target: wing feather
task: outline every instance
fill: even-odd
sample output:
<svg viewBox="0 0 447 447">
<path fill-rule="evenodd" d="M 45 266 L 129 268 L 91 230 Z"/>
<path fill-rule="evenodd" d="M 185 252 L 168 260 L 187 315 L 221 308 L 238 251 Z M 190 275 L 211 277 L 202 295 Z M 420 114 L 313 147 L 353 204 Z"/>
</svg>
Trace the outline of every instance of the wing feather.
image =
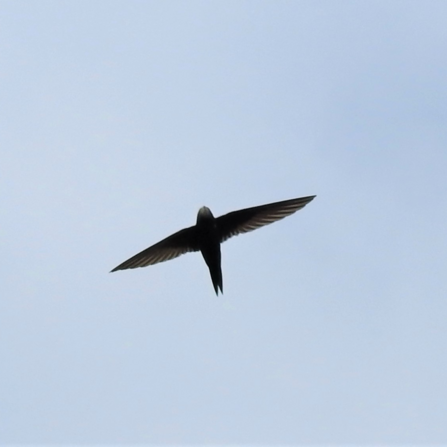
<svg viewBox="0 0 447 447">
<path fill-rule="evenodd" d="M 235 211 L 216 218 L 220 236 L 220 241 L 223 242 L 232 237 L 240 234 L 248 232 L 277 221 L 290 215 L 301 209 L 317 196 L 309 196 L 259 206 Z"/>
<path fill-rule="evenodd" d="M 194 227 L 190 227 L 179 231 L 146 249 L 135 255 L 113 269 L 111 272 L 119 270 L 130 269 L 152 265 L 170 260 L 188 252 L 198 251 L 199 249 L 197 241 L 196 228 Z"/>
</svg>

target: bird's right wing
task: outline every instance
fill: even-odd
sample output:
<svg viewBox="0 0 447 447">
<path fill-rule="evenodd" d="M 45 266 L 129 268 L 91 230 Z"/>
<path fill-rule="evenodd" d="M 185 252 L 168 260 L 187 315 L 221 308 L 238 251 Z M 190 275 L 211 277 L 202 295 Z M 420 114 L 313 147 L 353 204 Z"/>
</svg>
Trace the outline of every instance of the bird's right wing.
<svg viewBox="0 0 447 447">
<path fill-rule="evenodd" d="M 235 211 L 216 218 L 218 228 L 220 235 L 220 241 L 223 242 L 233 236 L 251 231 L 284 218 L 298 211 L 315 198 L 315 196 L 309 196 L 259 206 Z"/>
<path fill-rule="evenodd" d="M 173 259 L 185 253 L 189 252 L 198 251 L 199 249 L 195 227 L 188 227 L 177 232 L 150 247 L 135 255 L 121 264 L 114 268 L 111 272 L 119 270 L 130 269 L 151 265 Z"/>
</svg>

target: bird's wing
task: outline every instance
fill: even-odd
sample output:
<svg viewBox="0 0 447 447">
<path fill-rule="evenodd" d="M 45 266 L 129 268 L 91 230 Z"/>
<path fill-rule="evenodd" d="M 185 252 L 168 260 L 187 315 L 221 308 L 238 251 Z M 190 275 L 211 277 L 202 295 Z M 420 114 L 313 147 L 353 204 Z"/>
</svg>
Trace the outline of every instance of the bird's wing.
<svg viewBox="0 0 447 447">
<path fill-rule="evenodd" d="M 194 226 L 179 231 L 137 254 L 116 267 L 111 272 L 119 270 L 130 269 L 151 265 L 173 259 L 185 253 L 199 250 L 196 233 L 196 227 Z"/>
<path fill-rule="evenodd" d="M 317 196 L 309 196 L 300 198 L 283 201 L 235 211 L 221 216 L 216 219 L 220 235 L 220 241 L 223 242 L 233 236 L 251 231 L 284 218 L 294 213 L 302 208 Z"/>
</svg>

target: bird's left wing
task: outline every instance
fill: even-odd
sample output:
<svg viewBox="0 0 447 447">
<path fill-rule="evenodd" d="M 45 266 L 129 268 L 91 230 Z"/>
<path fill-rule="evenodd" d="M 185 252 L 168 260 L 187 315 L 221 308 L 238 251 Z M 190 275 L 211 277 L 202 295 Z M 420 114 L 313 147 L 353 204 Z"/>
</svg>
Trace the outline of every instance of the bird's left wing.
<svg viewBox="0 0 447 447">
<path fill-rule="evenodd" d="M 166 238 L 150 247 L 135 255 L 121 264 L 114 268 L 111 272 L 119 270 L 130 269 L 151 265 L 173 259 L 188 252 L 198 251 L 199 249 L 196 232 L 196 227 L 192 226 L 181 230 Z"/>
<path fill-rule="evenodd" d="M 309 196 L 259 206 L 231 212 L 217 218 L 216 221 L 220 236 L 220 242 L 223 242 L 233 236 L 251 231 L 284 218 L 294 213 L 302 208 L 315 198 L 315 196 Z"/>
</svg>

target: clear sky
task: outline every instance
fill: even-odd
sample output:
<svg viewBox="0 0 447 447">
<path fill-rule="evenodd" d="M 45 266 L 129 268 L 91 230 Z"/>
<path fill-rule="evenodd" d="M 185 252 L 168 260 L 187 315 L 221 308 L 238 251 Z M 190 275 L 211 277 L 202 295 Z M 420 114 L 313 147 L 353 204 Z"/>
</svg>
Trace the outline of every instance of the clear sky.
<svg viewBox="0 0 447 447">
<path fill-rule="evenodd" d="M 1 202 L 0 391 L 0 443 L 352 444 L 447 443 L 447 2 L 443 1 L 28 1 L 0 1 L 0 198 Z M 216 298 L 204 259 L 197 252 L 152 267 L 108 274 L 111 269 L 135 253 L 195 221 L 198 209 L 205 204 L 217 215 L 241 208 L 313 194 L 318 197 L 301 211 L 271 226 L 232 239 L 222 245 L 224 294 Z"/>
</svg>

